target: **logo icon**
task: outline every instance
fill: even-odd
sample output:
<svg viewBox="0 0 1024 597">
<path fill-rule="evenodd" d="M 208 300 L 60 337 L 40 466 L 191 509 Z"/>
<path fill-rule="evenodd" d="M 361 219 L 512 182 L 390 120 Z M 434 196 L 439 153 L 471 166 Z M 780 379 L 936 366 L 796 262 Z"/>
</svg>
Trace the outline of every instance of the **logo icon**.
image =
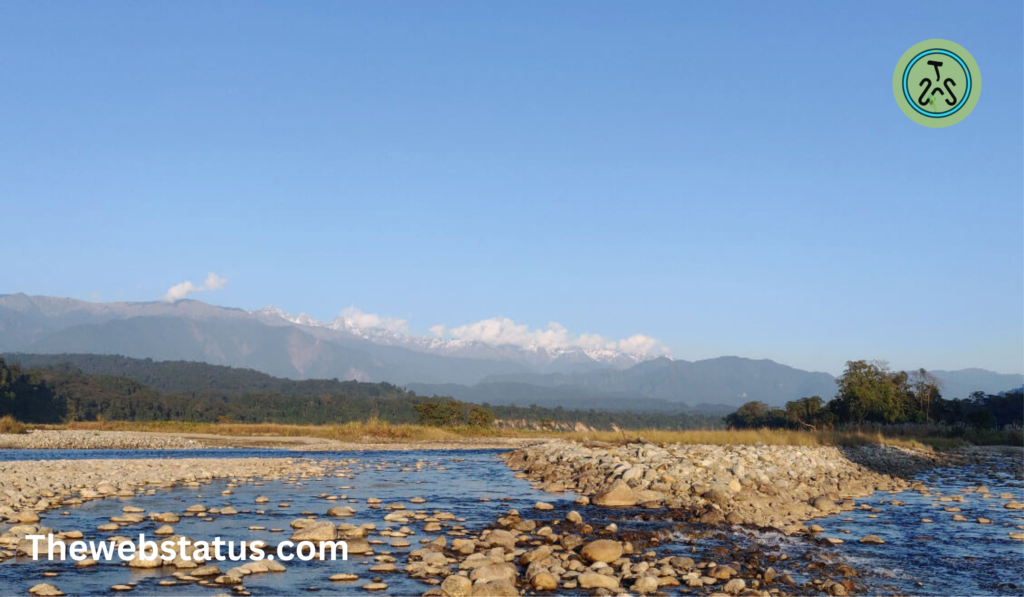
<svg viewBox="0 0 1024 597">
<path fill-rule="evenodd" d="M 976 105 L 981 92 L 981 75 L 976 62 L 967 50 L 955 43 L 940 39 L 932 39 L 913 45 L 900 59 L 893 74 L 893 89 L 896 100 L 902 111 L 914 121 L 925 126 L 936 128 L 951 126 L 964 119 Z"/>
</svg>

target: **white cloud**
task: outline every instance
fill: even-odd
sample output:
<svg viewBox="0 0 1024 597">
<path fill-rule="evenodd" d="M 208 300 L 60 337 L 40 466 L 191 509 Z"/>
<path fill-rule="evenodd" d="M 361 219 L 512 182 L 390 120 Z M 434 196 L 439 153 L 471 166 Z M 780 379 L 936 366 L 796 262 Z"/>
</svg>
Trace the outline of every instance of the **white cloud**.
<svg viewBox="0 0 1024 597">
<path fill-rule="evenodd" d="M 408 329 L 408 322 L 402 319 L 387 317 L 383 317 L 376 314 L 367 313 L 353 306 L 343 310 L 340 316 L 348 327 L 367 328 L 377 328 L 386 329 L 396 333 L 407 333 Z"/>
<path fill-rule="evenodd" d="M 558 322 L 550 322 L 546 328 L 532 330 L 527 324 L 519 324 L 508 318 L 491 318 L 484 320 L 452 328 L 445 333 L 445 326 L 435 326 L 429 330 L 440 338 L 445 336 L 464 341 L 473 341 L 496 346 L 509 345 L 530 349 L 560 350 L 577 348 L 591 351 L 600 350 L 613 350 L 634 355 L 651 354 L 668 354 L 668 350 L 656 339 L 639 334 L 620 340 L 607 339 L 597 334 L 573 334 Z"/>
<path fill-rule="evenodd" d="M 443 338 L 446 334 L 447 331 L 445 325 L 437 325 L 430 327 L 428 331 L 433 335 L 438 338 Z"/>
<path fill-rule="evenodd" d="M 210 271 L 205 279 L 204 286 L 204 290 L 218 290 L 226 286 L 227 280 Z"/>
<path fill-rule="evenodd" d="M 204 281 L 203 285 L 197 286 L 191 281 L 185 281 L 171 287 L 162 298 L 163 301 L 170 302 L 174 302 L 180 300 L 193 293 L 200 292 L 218 290 L 224 287 L 228 281 L 224 278 L 219 276 L 213 272 L 209 272 Z"/>
</svg>

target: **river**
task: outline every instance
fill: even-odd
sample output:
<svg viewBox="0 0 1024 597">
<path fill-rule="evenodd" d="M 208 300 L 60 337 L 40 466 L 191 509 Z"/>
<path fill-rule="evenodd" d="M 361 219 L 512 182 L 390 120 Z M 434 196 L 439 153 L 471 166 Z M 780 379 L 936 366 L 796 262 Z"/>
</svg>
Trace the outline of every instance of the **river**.
<svg viewBox="0 0 1024 597">
<path fill-rule="evenodd" d="M 191 504 L 238 509 L 237 516 L 217 516 L 211 523 L 194 516 L 173 524 L 176 533 L 199 539 L 282 541 L 292 532 L 288 524 L 306 511 L 322 516 L 329 506 L 351 504 L 357 513 L 343 522 L 398 527 L 382 522 L 385 510 L 367 508 L 367 498 L 378 498 L 385 504 L 401 502 L 411 509 L 451 512 L 466 529 L 484 528 L 512 507 L 534 518 L 561 518 L 572 509 L 597 528 L 615 522 L 621 531 L 655 539 L 646 546 L 662 555 L 684 555 L 698 560 L 765 559 L 798 582 L 814 577 L 813 571 L 826 564 L 830 570 L 854 570 L 856 586 L 871 593 L 929 595 L 1020 595 L 1024 589 L 1024 543 L 1008 536 L 1024 524 L 1024 512 L 1004 509 L 999 494 L 1012 494 L 1017 501 L 1024 501 L 1020 453 L 996 455 L 985 465 L 930 470 L 916 477 L 927 485 L 931 493 L 876 494 L 857 503 L 872 506 L 813 521 L 826 529 L 817 536 L 785 536 L 776 532 L 735 527 L 710 528 L 667 520 L 656 511 L 576 506 L 572 494 L 548 494 L 513 476 L 493 450 L 383 452 L 315 452 L 219 449 L 178 451 L 0 451 L 0 460 L 102 459 L 212 457 L 293 457 L 358 460 L 351 478 L 322 477 L 301 482 L 269 481 L 262 485 L 242 484 L 224 496 L 229 480 L 217 480 L 200 488 L 177 487 L 142 496 L 94 500 L 78 506 L 44 512 L 41 523 L 58 531 L 81 530 L 88 541 L 112 535 L 95 530 L 130 504 L 152 512 L 182 512 Z M 410 547 L 392 547 L 388 538 L 371 535 L 377 555 L 390 554 L 397 558 L 398 573 L 378 574 L 367 571 L 376 562 L 373 557 L 351 556 L 347 562 L 288 562 L 286 573 L 246 576 L 244 586 L 253 595 L 296 594 L 311 590 L 326 594 L 362 594 L 359 587 L 376 577 L 385 581 L 388 595 L 419 595 L 432 587 L 403 574 L 404 554 L 436 536 L 410 523 L 417 533 L 409 537 Z M 132 595 L 213 595 L 227 590 L 190 583 L 166 587 L 157 583 L 171 578 L 172 569 L 136 570 L 119 563 L 105 563 L 82 570 L 70 562 L 33 561 L 21 556 L 0 563 L 0 594 L 26 594 L 31 586 L 47 581 L 74 595 L 109 595 L 112 584 L 136 583 Z M 120 529 L 117 534 L 155 539 L 152 533 L 160 524 L 148 521 Z M 329 575 L 355 573 L 360 580 L 346 583 L 328 581 Z M 870 534 L 883 538 L 884 545 L 860 544 L 858 538 Z M 551 502 L 556 509 L 541 514 L 532 509 L 537 501 Z M 994 497 L 987 499 L 966 489 L 984 485 Z M 957 507 L 968 522 L 953 522 L 948 507 Z M 965 495 L 964 502 L 941 502 L 939 497 Z M 255 498 L 268 495 L 270 502 L 257 507 Z M 324 495 L 346 496 L 335 502 L 324 501 Z M 667 586 L 669 595 L 690 590 Z M 830 545 L 824 538 L 842 538 L 842 544 Z M 414 496 L 425 499 L 423 504 L 409 503 Z M 978 524 L 977 518 L 990 519 L 992 524 Z M 224 562 L 218 565 L 224 570 L 236 564 Z M 0 523 L 0 533 L 12 526 Z"/>
</svg>

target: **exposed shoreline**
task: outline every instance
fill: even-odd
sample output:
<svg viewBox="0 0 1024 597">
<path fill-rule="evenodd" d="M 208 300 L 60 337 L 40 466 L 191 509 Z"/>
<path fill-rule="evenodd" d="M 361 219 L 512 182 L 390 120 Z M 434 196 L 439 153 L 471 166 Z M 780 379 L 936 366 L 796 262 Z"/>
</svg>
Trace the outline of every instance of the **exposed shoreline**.
<svg viewBox="0 0 1024 597">
<path fill-rule="evenodd" d="M 251 449 L 279 449 L 299 451 L 382 451 L 501 449 L 514 449 L 543 441 L 543 438 L 497 437 L 474 437 L 437 440 L 409 440 L 383 441 L 375 437 L 367 437 L 366 441 L 356 442 L 304 436 L 255 435 L 251 436 L 141 431 L 53 430 L 33 430 L 24 434 L 0 434 L 0 449 L 63 450 L 133 450 L 246 448 Z"/>
<path fill-rule="evenodd" d="M 695 522 L 707 524 L 742 524 L 777 528 L 789 534 L 806 531 L 805 521 L 854 509 L 856 500 L 880 491 L 896 492 L 924 489 L 922 485 L 905 480 L 926 469 L 971 460 L 968 453 L 940 453 L 887 446 L 846 447 L 662 445 L 638 443 L 623 445 L 553 441 L 517 450 L 504 455 L 507 464 L 539 488 L 552 492 L 574 491 L 595 505 L 611 507 L 636 507 L 683 511 Z"/>
</svg>

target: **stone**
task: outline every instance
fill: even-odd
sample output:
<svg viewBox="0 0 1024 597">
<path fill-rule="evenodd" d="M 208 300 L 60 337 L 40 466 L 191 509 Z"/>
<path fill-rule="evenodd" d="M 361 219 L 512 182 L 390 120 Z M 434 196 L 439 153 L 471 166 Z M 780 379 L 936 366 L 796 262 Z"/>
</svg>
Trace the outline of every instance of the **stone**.
<svg viewBox="0 0 1024 597">
<path fill-rule="evenodd" d="M 580 553 L 584 560 L 591 563 L 596 562 L 604 562 L 606 563 L 614 561 L 621 557 L 623 553 L 623 547 L 619 542 L 606 539 L 602 539 L 588 543 L 581 548 Z"/>
<path fill-rule="evenodd" d="M 577 581 L 580 587 L 586 589 L 597 589 L 601 588 L 608 589 L 615 589 L 620 587 L 619 582 L 617 578 L 610 576 L 593 572 L 586 572 L 581 574 L 577 577 Z"/>
<path fill-rule="evenodd" d="M 489 564 L 474 569 L 471 573 L 469 579 L 475 583 L 477 582 L 488 583 L 497 580 L 505 580 L 514 583 L 518 575 L 516 567 L 508 563 L 503 563 L 499 564 Z"/>
<path fill-rule="evenodd" d="M 512 533 L 506 530 L 500 529 L 490 531 L 480 542 L 481 546 L 485 548 L 499 546 L 509 551 L 515 549 L 516 539 Z"/>
<path fill-rule="evenodd" d="M 594 505 L 610 507 L 622 507 L 635 506 L 637 503 L 637 498 L 632 488 L 622 480 L 615 482 L 610 488 L 595 495 L 591 500 Z"/>
<path fill-rule="evenodd" d="M 442 583 L 440 587 L 443 593 L 448 597 L 467 597 L 471 594 L 473 583 L 467 577 L 459 575 L 449 575 Z"/>
<path fill-rule="evenodd" d="M 534 575 L 530 582 L 533 589 L 543 591 L 550 591 L 558 588 L 558 580 L 554 575 L 549 572 L 541 572 L 535 575 Z"/>
<path fill-rule="evenodd" d="M 730 595 L 737 595 L 746 589 L 746 584 L 744 580 L 739 578 L 735 578 L 730 580 L 724 585 L 723 590 Z"/>
<path fill-rule="evenodd" d="M 374 552 L 373 548 L 366 539 L 358 538 L 349 538 L 345 540 L 347 548 L 347 553 L 351 555 L 372 555 Z"/>
<path fill-rule="evenodd" d="M 876 535 L 866 535 L 859 540 L 860 543 L 865 544 L 883 544 L 886 542 Z"/>
<path fill-rule="evenodd" d="M 547 511 L 553 510 L 554 506 L 552 504 L 545 502 L 537 502 L 534 507 L 536 510 Z"/>
<path fill-rule="evenodd" d="M 358 576 L 354 574 L 341 573 L 330 576 L 328 580 L 335 582 L 350 582 L 358 580 Z"/>
<path fill-rule="evenodd" d="M 346 506 L 336 506 L 329 509 L 326 515 L 330 517 L 337 517 L 341 518 L 354 516 L 355 511 L 352 507 Z"/>
<path fill-rule="evenodd" d="M 485 583 L 479 583 L 474 585 L 471 593 L 471 597 L 519 597 L 519 593 L 514 584 L 506 580 L 498 580 Z"/>
<path fill-rule="evenodd" d="M 382 582 L 372 582 L 362 586 L 362 589 L 368 591 L 382 591 L 387 589 L 388 585 Z"/>
<path fill-rule="evenodd" d="M 294 542 L 303 541 L 310 541 L 314 542 L 327 541 L 331 541 L 336 540 L 337 530 L 333 522 L 327 521 L 319 521 L 299 529 L 291 535 L 290 540 Z"/>
<path fill-rule="evenodd" d="M 693 558 L 676 556 L 669 559 L 669 565 L 678 570 L 688 571 L 694 568 L 695 564 Z"/>
<path fill-rule="evenodd" d="M 830 512 L 838 510 L 838 508 L 833 500 L 826 496 L 818 496 L 811 503 L 812 506 L 819 511 Z"/>
<path fill-rule="evenodd" d="M 632 587 L 633 591 L 640 594 L 646 594 L 656 592 L 658 589 L 658 583 L 657 578 L 649 575 L 645 575 L 637 578 Z"/>
<path fill-rule="evenodd" d="M 41 583 L 31 587 L 28 591 L 30 594 L 42 597 L 57 597 L 62 596 L 65 594 L 55 586 L 47 583 Z"/>
</svg>

